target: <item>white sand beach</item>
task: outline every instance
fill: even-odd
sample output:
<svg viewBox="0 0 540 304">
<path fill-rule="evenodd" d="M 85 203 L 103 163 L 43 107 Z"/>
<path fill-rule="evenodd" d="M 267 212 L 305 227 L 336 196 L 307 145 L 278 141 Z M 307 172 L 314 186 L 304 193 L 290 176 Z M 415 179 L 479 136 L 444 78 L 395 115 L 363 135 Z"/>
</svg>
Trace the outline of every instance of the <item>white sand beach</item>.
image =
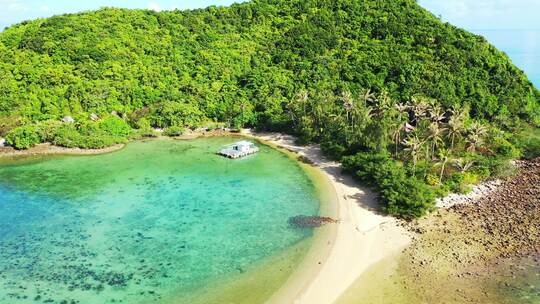
<svg viewBox="0 0 540 304">
<path fill-rule="evenodd" d="M 339 222 L 336 227 L 335 238 L 331 238 L 328 242 L 329 249 L 325 259 L 321 261 L 307 260 L 314 265 L 306 265 L 300 268 L 308 267 L 316 270 L 299 269 L 298 277 L 293 276 L 290 280 L 268 303 L 321 304 L 327 304 L 335 302 L 355 281 L 361 275 L 374 264 L 399 252 L 409 244 L 410 239 L 405 228 L 401 227 L 394 218 L 380 214 L 377 210 L 377 203 L 373 193 L 354 182 L 352 178 L 341 173 L 341 168 L 339 163 L 327 160 L 323 156 L 319 146 L 315 145 L 302 146 L 296 145 L 292 136 L 274 133 L 263 133 L 251 134 L 246 134 L 297 153 L 307 158 L 328 177 L 337 195 L 337 213 Z"/>
</svg>

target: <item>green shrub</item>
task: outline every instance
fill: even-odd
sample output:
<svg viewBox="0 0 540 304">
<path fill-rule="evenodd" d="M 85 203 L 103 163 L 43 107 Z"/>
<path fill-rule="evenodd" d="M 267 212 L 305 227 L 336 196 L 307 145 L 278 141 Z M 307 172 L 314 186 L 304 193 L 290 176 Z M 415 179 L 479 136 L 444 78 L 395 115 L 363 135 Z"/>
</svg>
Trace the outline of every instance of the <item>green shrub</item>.
<svg viewBox="0 0 540 304">
<path fill-rule="evenodd" d="M 65 124 L 58 128 L 53 140 L 53 144 L 60 146 L 66 147 L 70 148 L 79 147 L 79 145 L 82 140 L 82 136 L 77 129 L 74 124 Z"/>
<path fill-rule="evenodd" d="M 140 128 L 142 129 L 137 129 L 133 130 L 128 138 L 133 140 L 147 138 L 154 138 L 159 136 L 159 134 L 151 128 Z"/>
<path fill-rule="evenodd" d="M 300 121 L 296 131 L 297 135 L 297 142 L 300 144 L 307 144 L 313 141 L 315 138 L 317 134 L 315 130 L 313 129 L 312 124 L 312 118 L 311 118 L 307 116 L 300 117 Z"/>
<path fill-rule="evenodd" d="M 108 147 L 120 143 L 128 142 L 126 137 L 114 136 L 107 134 L 102 130 L 96 127 L 97 125 L 93 123 L 89 124 L 84 124 L 84 130 L 79 129 L 73 124 L 66 124 L 61 126 L 56 133 L 53 142 L 56 145 L 71 148 L 98 149 Z"/>
<path fill-rule="evenodd" d="M 27 125 L 23 126 L 17 127 L 9 132 L 6 137 L 6 142 L 10 145 L 17 149 L 21 150 L 23 149 L 27 149 L 41 142 L 41 138 L 38 129 L 36 125 Z"/>
<path fill-rule="evenodd" d="M 432 174 L 427 174 L 426 179 L 425 179 L 427 184 L 431 186 L 435 186 L 439 185 L 439 177 L 436 176 Z"/>
<path fill-rule="evenodd" d="M 492 139 L 492 143 L 491 143 L 494 148 L 494 152 L 501 157 L 514 159 L 520 157 L 521 153 L 519 149 L 517 148 L 511 143 L 506 139 L 501 137 L 496 137 Z"/>
<path fill-rule="evenodd" d="M 143 117 L 139 119 L 134 122 L 136 128 L 139 129 L 145 130 L 152 129 L 151 123 L 150 122 L 148 119 Z"/>
<path fill-rule="evenodd" d="M 526 146 L 522 149 L 523 151 L 523 157 L 527 159 L 532 159 L 538 157 L 540 157 L 540 138 L 535 138 L 537 139 L 531 139 Z"/>
<path fill-rule="evenodd" d="M 100 136 L 82 136 L 80 143 L 78 146 L 85 149 L 100 149 L 112 146 L 116 144 L 124 143 L 128 142 L 126 138 L 119 137 L 106 135 Z"/>
<path fill-rule="evenodd" d="M 164 135 L 172 137 L 180 136 L 184 134 L 185 133 L 185 129 L 182 127 L 176 126 L 172 126 L 170 127 L 165 129 L 164 131 Z"/>
<path fill-rule="evenodd" d="M 473 173 L 467 172 L 464 173 L 460 172 L 456 172 L 446 179 L 444 183 L 444 187 L 448 188 L 449 192 L 465 194 L 471 191 L 473 186 L 470 186 L 479 182 L 479 176 Z"/>
<path fill-rule="evenodd" d="M 407 165 L 406 169 L 409 175 L 415 176 L 420 179 L 424 179 L 427 180 L 428 176 L 428 175 L 433 174 L 433 162 L 426 160 L 419 160 L 415 169 L 412 162 L 408 162 Z"/>
<path fill-rule="evenodd" d="M 463 178 L 462 182 L 466 185 L 472 185 L 476 184 L 480 182 L 480 178 L 478 175 L 471 172 L 464 172 L 466 173 L 461 173 L 463 177 Z"/>
<path fill-rule="evenodd" d="M 522 152 L 523 157 L 527 159 L 532 159 L 540 156 L 540 128 L 534 128 L 530 126 L 525 126 L 522 131 L 519 132 L 515 137 L 514 141 L 516 145 Z"/>
<path fill-rule="evenodd" d="M 131 128 L 126 121 L 116 116 L 108 116 L 98 122 L 98 128 L 103 131 L 107 134 L 111 136 L 122 137 L 127 138 L 131 132 Z"/>
<path fill-rule="evenodd" d="M 8 132 L 12 130 L 21 124 L 21 117 L 16 115 L 12 115 L 4 117 L 0 115 L 0 136 L 6 136 Z"/>
<path fill-rule="evenodd" d="M 386 202 L 386 210 L 389 214 L 399 216 L 406 219 L 418 218 L 423 216 L 434 208 L 435 204 L 435 193 L 428 185 L 415 178 L 403 178 L 399 180 L 395 180 L 389 185 L 381 190 L 380 195 Z"/>
<path fill-rule="evenodd" d="M 485 179 L 491 177 L 503 177 L 512 176 L 516 171 L 514 164 L 513 166 L 511 160 L 505 157 L 493 156 L 488 157 L 486 156 L 479 156 L 476 160 L 474 169 L 471 171 L 478 175 L 479 179 Z"/>
<path fill-rule="evenodd" d="M 363 152 L 352 156 L 344 157 L 342 160 L 343 167 L 346 172 L 354 173 L 357 178 L 361 181 L 374 188 L 375 191 L 379 193 L 381 199 L 384 204 L 384 210 L 390 214 L 407 219 L 421 217 L 434 208 L 435 202 L 435 195 L 434 190 L 423 182 L 414 177 L 407 176 L 406 171 L 403 167 L 398 165 L 387 153 L 375 153 Z"/>
<path fill-rule="evenodd" d="M 444 186 L 448 188 L 450 192 L 457 193 L 462 193 L 463 178 L 463 174 L 458 172 L 453 174 L 448 178 L 444 180 Z"/>
<path fill-rule="evenodd" d="M 7 134 L 6 139 L 7 143 L 17 149 L 27 149 L 39 143 L 52 142 L 56 133 L 58 128 L 61 126 L 61 122 L 55 121 L 43 121 L 21 126 L 13 129 Z"/>
<path fill-rule="evenodd" d="M 204 113 L 201 110 L 196 104 L 177 101 L 168 101 L 154 105 L 150 111 L 151 113 L 148 118 L 151 124 L 163 128 L 173 126 L 198 126 L 202 122 L 206 120 Z"/>
<path fill-rule="evenodd" d="M 40 137 L 40 141 L 43 142 L 52 142 L 58 129 L 62 124 L 61 122 L 57 121 L 50 120 L 48 121 L 43 121 L 36 124 L 36 129 Z"/>
<path fill-rule="evenodd" d="M 330 142 L 325 142 L 321 144 L 321 148 L 324 154 L 333 160 L 340 160 L 345 153 L 346 152 L 346 148 L 342 145 L 338 143 Z"/>
</svg>

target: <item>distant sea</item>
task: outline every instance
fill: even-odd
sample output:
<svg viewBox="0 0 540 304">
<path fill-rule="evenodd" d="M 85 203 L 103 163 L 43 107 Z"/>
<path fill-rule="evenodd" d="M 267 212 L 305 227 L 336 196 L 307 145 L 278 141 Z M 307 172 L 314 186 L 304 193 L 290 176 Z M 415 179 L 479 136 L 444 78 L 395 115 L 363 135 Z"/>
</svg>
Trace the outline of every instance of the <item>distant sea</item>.
<svg viewBox="0 0 540 304">
<path fill-rule="evenodd" d="M 534 83 L 536 87 L 540 89 L 540 29 L 514 29 L 510 30 L 500 29 L 483 29 L 481 30 L 470 30 L 474 33 L 486 37 L 490 43 L 494 45 L 499 49 L 507 53 L 515 65 L 522 69 L 528 76 L 530 80 Z"/>
</svg>

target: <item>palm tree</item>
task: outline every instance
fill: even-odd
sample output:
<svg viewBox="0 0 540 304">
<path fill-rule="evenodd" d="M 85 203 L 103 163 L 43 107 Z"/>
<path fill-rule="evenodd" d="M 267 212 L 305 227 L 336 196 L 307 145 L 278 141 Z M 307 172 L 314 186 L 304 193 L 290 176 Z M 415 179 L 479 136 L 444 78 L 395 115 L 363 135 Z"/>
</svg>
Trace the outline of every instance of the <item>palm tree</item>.
<svg viewBox="0 0 540 304">
<path fill-rule="evenodd" d="M 323 121 L 325 114 L 331 112 L 326 109 L 326 105 L 330 103 L 326 102 L 325 103 L 326 98 L 319 98 L 314 101 L 313 107 L 312 105 L 312 110 L 315 122 L 315 124 L 318 128 L 318 130 L 319 134 L 322 130 L 324 124 Z"/>
<path fill-rule="evenodd" d="M 297 116 L 298 116 L 302 117 L 306 115 L 306 105 L 309 99 L 309 94 L 307 91 L 303 90 L 299 92 L 295 95 L 295 96 L 287 106 L 287 111 L 291 117 L 291 119 L 295 125 L 296 125 L 298 121 Z M 299 113 L 297 112 L 301 112 L 300 115 L 296 115 Z"/>
<path fill-rule="evenodd" d="M 297 95 L 297 101 L 301 107 L 302 109 L 302 115 L 300 116 L 305 116 L 306 114 L 306 106 L 308 102 L 309 98 L 309 92 L 302 90 Z"/>
<path fill-rule="evenodd" d="M 438 155 L 439 162 L 437 162 L 441 165 L 441 169 L 439 179 L 439 184 L 443 183 L 442 182 L 444 172 L 447 164 L 450 158 L 450 150 L 444 148 L 439 150 Z"/>
<path fill-rule="evenodd" d="M 448 135 L 450 136 L 451 142 L 451 148 L 453 151 L 455 144 L 455 139 L 461 136 L 465 130 L 464 113 L 464 111 L 454 108 L 451 112 L 452 114 L 447 125 Z"/>
<path fill-rule="evenodd" d="M 423 98 L 419 98 L 413 97 L 409 105 L 409 106 L 413 113 L 414 119 L 413 119 L 415 123 L 418 123 L 421 119 L 425 117 L 427 112 L 429 108 L 429 103 Z"/>
<path fill-rule="evenodd" d="M 414 135 L 409 137 L 402 142 L 405 147 L 404 151 L 407 151 L 411 157 L 413 161 L 413 176 L 415 176 L 416 172 L 416 168 L 420 151 L 424 143 L 424 142 L 419 139 L 418 136 Z"/>
<path fill-rule="evenodd" d="M 246 101 L 244 100 L 242 100 L 240 104 L 240 111 L 241 109 L 240 120 L 239 127 L 242 128 L 244 127 L 244 118 L 246 107 Z"/>
<path fill-rule="evenodd" d="M 439 124 L 443 122 L 446 118 L 445 115 L 445 111 L 440 106 L 436 105 L 434 105 L 428 113 L 432 122 L 439 123 Z"/>
<path fill-rule="evenodd" d="M 486 135 L 487 131 L 487 127 L 477 122 L 473 122 L 467 131 L 467 142 L 469 146 L 468 149 L 471 152 L 476 152 L 476 149 L 482 144 L 484 140 L 484 136 Z"/>
<path fill-rule="evenodd" d="M 410 108 L 402 103 L 393 105 L 396 113 L 396 123 L 397 127 L 394 130 L 392 137 L 394 141 L 395 147 L 395 155 L 397 158 L 398 150 L 399 146 L 402 141 L 401 136 L 403 132 L 408 132 L 410 127 L 413 127 L 408 124 L 409 119 L 408 114 L 408 109 Z"/>
<path fill-rule="evenodd" d="M 408 121 L 409 119 L 409 114 L 408 109 L 409 111 L 409 106 L 405 104 L 401 103 L 399 103 L 394 105 L 394 109 L 395 109 L 398 116 L 398 120 L 400 121 L 404 121 L 404 120 Z"/>
<path fill-rule="evenodd" d="M 364 90 L 363 90 L 360 96 L 361 100 L 366 104 L 372 104 L 376 101 L 376 97 L 375 94 L 370 90 L 372 89 L 366 89 Z"/>
<path fill-rule="evenodd" d="M 401 134 L 405 131 L 406 127 L 406 123 L 399 123 L 392 133 L 392 138 L 394 142 L 395 148 L 395 154 L 396 158 L 398 154 L 399 145 L 402 140 L 401 139 Z"/>
<path fill-rule="evenodd" d="M 363 103 L 356 102 L 351 112 L 353 117 L 356 124 L 362 123 L 363 126 L 367 125 L 370 120 L 372 119 L 373 115 L 373 108 Z"/>
<path fill-rule="evenodd" d="M 351 92 L 347 91 L 343 91 L 341 96 L 340 99 L 343 103 L 343 108 L 345 109 L 347 117 L 347 121 L 349 124 L 350 120 L 350 114 L 354 107 L 354 100 L 353 100 Z"/>
<path fill-rule="evenodd" d="M 375 110 L 378 117 L 382 117 L 384 114 L 389 112 L 390 111 L 394 110 L 392 106 L 393 105 L 393 101 L 387 91 L 382 91 L 373 102 L 376 108 Z"/>
<path fill-rule="evenodd" d="M 444 145 L 444 133 L 446 129 L 441 127 L 439 123 L 435 122 L 433 122 L 429 125 L 428 129 L 426 141 L 428 141 L 432 143 L 426 147 L 427 150 L 426 157 L 430 159 L 430 155 L 433 157 L 435 153 L 436 148 L 441 147 L 439 146 Z"/>
<path fill-rule="evenodd" d="M 455 168 L 459 170 L 461 172 L 459 173 L 464 173 L 468 171 L 473 167 L 474 163 L 474 162 L 470 160 L 458 159 L 456 160 L 455 160 L 453 164 Z"/>
</svg>

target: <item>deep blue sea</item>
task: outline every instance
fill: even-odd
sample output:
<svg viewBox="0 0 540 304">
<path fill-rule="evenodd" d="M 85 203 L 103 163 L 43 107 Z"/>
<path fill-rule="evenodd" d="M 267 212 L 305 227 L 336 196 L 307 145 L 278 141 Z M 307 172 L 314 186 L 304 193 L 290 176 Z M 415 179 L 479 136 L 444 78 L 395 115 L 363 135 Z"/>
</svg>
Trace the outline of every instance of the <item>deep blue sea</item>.
<svg viewBox="0 0 540 304">
<path fill-rule="evenodd" d="M 534 83 L 537 88 L 540 88 L 540 29 L 512 30 L 503 30 L 499 29 L 495 30 L 483 29 L 485 30 L 470 30 L 474 33 L 485 37 L 494 45 L 499 49 L 507 53 L 515 65 L 522 69 L 528 76 L 530 80 Z"/>
</svg>

